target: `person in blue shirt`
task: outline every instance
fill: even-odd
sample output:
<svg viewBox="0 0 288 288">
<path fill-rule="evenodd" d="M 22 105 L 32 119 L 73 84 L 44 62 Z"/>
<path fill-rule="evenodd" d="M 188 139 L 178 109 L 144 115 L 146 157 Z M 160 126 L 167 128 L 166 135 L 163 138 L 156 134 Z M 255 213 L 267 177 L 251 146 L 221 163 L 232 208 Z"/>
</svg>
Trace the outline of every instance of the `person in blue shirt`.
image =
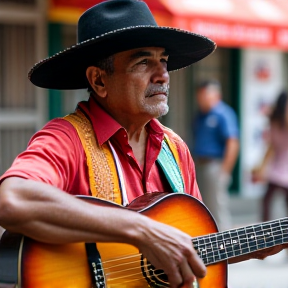
<svg viewBox="0 0 288 288">
<path fill-rule="evenodd" d="M 229 199 L 228 188 L 231 181 L 231 174 L 238 156 L 239 146 L 239 131 L 238 122 L 236 114 L 232 108 L 222 101 L 222 95 L 221 86 L 219 82 L 215 80 L 208 80 L 199 84 L 197 88 L 196 94 L 199 111 L 198 111 L 193 124 L 194 143 L 192 153 L 195 160 L 196 175 L 203 201 L 214 217 L 218 226 L 219 230 L 225 230 L 231 228 L 231 219 L 229 205 Z"/>
</svg>

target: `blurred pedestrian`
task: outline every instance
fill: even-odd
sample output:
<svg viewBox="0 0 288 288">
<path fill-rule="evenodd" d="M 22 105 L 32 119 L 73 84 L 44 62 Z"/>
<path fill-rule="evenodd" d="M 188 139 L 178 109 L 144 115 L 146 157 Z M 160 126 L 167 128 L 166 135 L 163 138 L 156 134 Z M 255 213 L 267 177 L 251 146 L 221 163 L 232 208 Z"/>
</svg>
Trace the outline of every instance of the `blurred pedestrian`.
<svg viewBox="0 0 288 288">
<path fill-rule="evenodd" d="M 276 192 L 280 192 L 285 195 L 287 210 L 288 213 L 288 138 L 288 113 L 287 92 L 285 90 L 279 94 L 273 109 L 269 117 L 270 125 L 268 133 L 268 143 L 266 152 L 259 166 L 252 170 L 252 182 L 267 182 L 267 187 L 263 198 L 262 207 L 262 220 L 267 221 L 271 219 L 270 210 L 270 206 L 272 198 Z"/>
<path fill-rule="evenodd" d="M 214 217 L 218 226 L 219 230 L 223 230 L 231 228 L 231 218 L 230 214 L 228 189 L 231 182 L 231 174 L 238 156 L 239 146 L 239 131 L 237 118 L 236 114 L 232 108 L 222 101 L 222 95 L 221 86 L 219 82 L 215 80 L 208 80 L 200 83 L 197 88 L 196 94 L 199 110 L 193 124 L 194 139 L 193 152 L 193 156 L 195 160 L 197 181 L 202 195 L 203 201 Z"/>
</svg>

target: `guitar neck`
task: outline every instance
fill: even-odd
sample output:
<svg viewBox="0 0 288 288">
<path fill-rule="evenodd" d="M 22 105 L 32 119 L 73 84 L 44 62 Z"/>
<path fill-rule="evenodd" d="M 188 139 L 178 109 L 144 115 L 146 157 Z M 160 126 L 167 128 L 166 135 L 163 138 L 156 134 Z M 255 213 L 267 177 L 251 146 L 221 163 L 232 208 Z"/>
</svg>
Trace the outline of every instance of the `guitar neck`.
<svg viewBox="0 0 288 288">
<path fill-rule="evenodd" d="M 251 253 L 256 251 L 286 243 L 288 243 L 288 217 L 280 219 L 249 226 L 211 234 L 195 238 L 192 240 L 194 247 L 201 258 L 206 265 L 212 264 L 238 256 Z"/>
</svg>

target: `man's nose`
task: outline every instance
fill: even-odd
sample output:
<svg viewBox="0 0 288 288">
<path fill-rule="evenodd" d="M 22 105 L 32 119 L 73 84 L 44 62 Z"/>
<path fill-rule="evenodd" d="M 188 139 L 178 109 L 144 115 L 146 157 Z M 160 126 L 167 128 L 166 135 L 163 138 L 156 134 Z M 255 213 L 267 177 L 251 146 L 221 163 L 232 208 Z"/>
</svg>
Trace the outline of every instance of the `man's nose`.
<svg viewBox="0 0 288 288">
<path fill-rule="evenodd" d="M 156 68 L 155 66 L 155 70 L 151 78 L 151 82 L 153 83 L 157 83 L 162 84 L 169 83 L 169 74 L 167 70 L 167 66 L 166 63 L 162 63 L 162 61 Z"/>
</svg>

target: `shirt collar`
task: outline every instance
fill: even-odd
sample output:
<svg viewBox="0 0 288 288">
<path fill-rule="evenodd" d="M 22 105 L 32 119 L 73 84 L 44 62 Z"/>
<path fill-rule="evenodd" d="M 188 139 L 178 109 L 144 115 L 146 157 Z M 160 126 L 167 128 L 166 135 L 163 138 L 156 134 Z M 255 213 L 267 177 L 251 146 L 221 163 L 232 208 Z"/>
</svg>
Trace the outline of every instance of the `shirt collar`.
<svg viewBox="0 0 288 288">
<path fill-rule="evenodd" d="M 92 96 L 90 96 L 89 100 L 80 102 L 78 105 L 88 116 L 90 119 L 97 138 L 99 144 L 102 145 L 112 137 L 115 133 L 121 129 L 125 129 L 117 121 L 102 108 Z M 160 123 L 157 119 L 152 119 L 146 126 L 148 134 L 157 137 L 161 142 L 164 137 L 164 132 Z"/>
</svg>

